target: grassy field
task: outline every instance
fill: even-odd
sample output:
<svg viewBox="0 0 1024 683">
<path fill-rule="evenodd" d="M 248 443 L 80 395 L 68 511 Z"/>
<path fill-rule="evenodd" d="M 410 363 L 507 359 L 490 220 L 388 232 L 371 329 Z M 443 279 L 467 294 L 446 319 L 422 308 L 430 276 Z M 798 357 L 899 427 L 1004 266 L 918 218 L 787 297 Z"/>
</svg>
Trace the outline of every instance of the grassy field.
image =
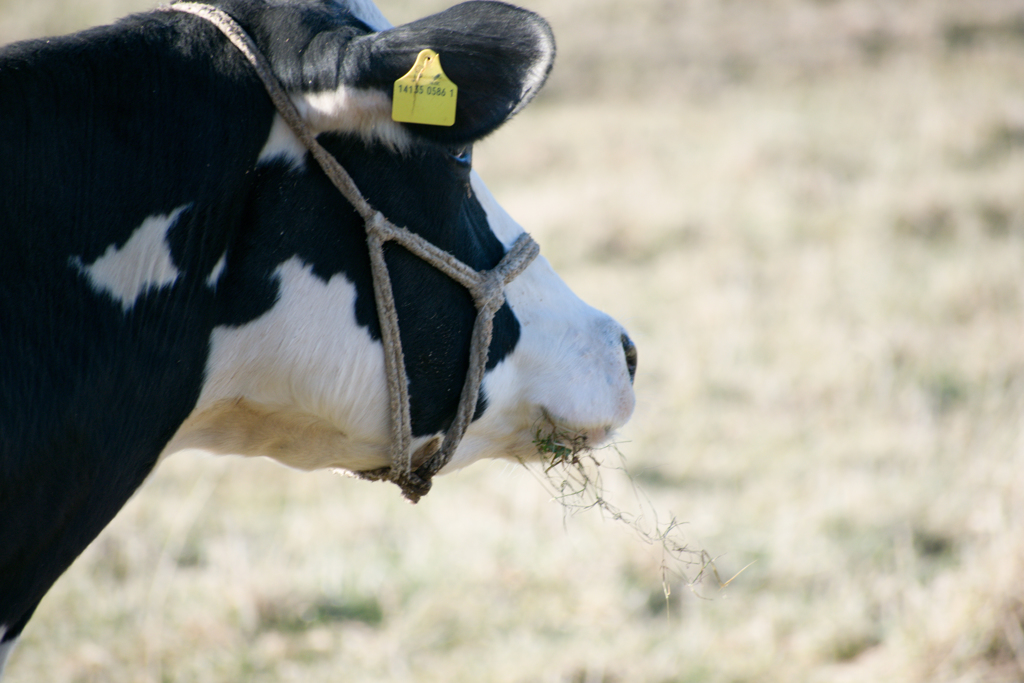
<svg viewBox="0 0 1024 683">
<path fill-rule="evenodd" d="M 536 103 L 476 150 L 476 165 L 504 205 L 537 237 L 545 253 L 578 294 L 627 325 L 639 347 L 638 408 L 618 447 L 663 522 L 674 514 L 692 551 L 708 553 L 717 569 L 688 586 L 701 567 L 670 564 L 668 599 L 662 589 L 663 554 L 596 510 L 566 517 L 534 473 L 516 465 L 489 462 L 441 479 L 418 507 L 403 503 L 397 489 L 324 474 L 297 474 L 267 461 L 183 456 L 167 461 L 44 600 L 9 665 L 7 681 L 322 681 L 615 683 L 1024 680 L 1024 0 L 762 0 L 537 0 L 529 5 L 551 19 L 560 48 L 555 74 Z M 72 30 L 151 3 L 0 0 L 0 41 Z M 445 5 L 405 1 L 381 7 L 395 21 L 409 20 Z M 628 507 L 633 495 L 623 475 L 607 472 L 608 498 Z"/>
</svg>

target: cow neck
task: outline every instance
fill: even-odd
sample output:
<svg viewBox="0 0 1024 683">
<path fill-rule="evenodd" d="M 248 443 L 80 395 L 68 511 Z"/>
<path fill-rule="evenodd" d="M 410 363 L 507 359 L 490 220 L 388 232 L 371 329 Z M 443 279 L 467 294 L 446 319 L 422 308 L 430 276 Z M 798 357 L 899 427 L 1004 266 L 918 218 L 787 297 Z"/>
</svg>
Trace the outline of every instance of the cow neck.
<svg viewBox="0 0 1024 683">
<path fill-rule="evenodd" d="M 230 15 L 216 7 L 197 3 L 177 3 L 158 10 L 185 12 L 201 17 L 216 26 L 246 57 L 262 81 L 279 114 L 314 157 L 327 176 L 363 219 L 367 236 L 375 301 L 381 330 L 391 418 L 390 466 L 352 474 L 365 479 L 390 481 L 399 486 L 407 499 L 414 504 L 431 489 L 433 476 L 449 463 L 475 413 L 492 337 L 494 316 L 505 302 L 505 286 L 521 273 L 539 254 L 539 246 L 527 233 L 523 233 L 494 268 L 488 271 L 478 271 L 405 228 L 395 225 L 369 204 L 340 163 L 318 143 L 253 41 Z M 413 471 L 412 432 L 408 382 L 393 291 L 382 247 L 388 241 L 395 242 L 466 288 L 473 298 L 477 311 L 472 333 L 469 365 L 454 419 L 439 448 L 435 438 L 416 454 L 428 459 Z"/>
</svg>

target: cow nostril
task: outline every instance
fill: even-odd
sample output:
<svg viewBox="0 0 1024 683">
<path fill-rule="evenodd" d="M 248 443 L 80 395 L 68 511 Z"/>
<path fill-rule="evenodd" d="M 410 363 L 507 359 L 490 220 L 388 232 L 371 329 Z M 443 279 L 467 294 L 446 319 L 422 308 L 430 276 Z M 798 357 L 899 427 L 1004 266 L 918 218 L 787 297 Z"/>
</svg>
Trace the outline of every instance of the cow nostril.
<svg viewBox="0 0 1024 683">
<path fill-rule="evenodd" d="M 637 351 L 635 346 L 629 337 L 624 332 L 621 336 L 621 341 L 625 356 L 626 363 L 631 385 L 635 378 L 637 363 Z"/>
</svg>

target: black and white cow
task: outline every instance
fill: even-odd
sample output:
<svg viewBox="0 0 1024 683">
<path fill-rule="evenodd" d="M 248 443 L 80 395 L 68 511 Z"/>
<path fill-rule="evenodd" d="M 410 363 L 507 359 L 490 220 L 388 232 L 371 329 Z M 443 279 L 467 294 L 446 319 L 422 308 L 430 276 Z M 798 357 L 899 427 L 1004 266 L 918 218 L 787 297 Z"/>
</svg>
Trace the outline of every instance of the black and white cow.
<svg viewBox="0 0 1024 683">
<path fill-rule="evenodd" d="M 194 15 L 154 11 L 63 38 L 23 42 L 0 49 L 0 667 L 44 593 L 118 511 L 163 456 L 191 447 L 219 454 L 262 455 L 300 469 L 333 468 L 361 471 L 387 466 L 390 415 L 363 223 L 281 121 L 252 68 L 216 28 Z M 500 3 L 474 1 L 395 29 L 365 0 L 215 0 L 253 36 L 302 114 L 377 209 L 477 269 L 493 267 L 523 230 L 500 208 L 471 168 L 471 146 L 522 108 L 541 87 L 553 63 L 554 43 L 546 22 L 530 12 Z M 507 288 L 507 302 L 498 315 L 477 415 L 447 470 L 487 457 L 531 457 L 538 423 L 548 419 L 599 444 L 630 417 L 635 351 L 619 324 L 579 301 L 541 257 Z M 385 249 L 395 291 L 410 391 L 415 448 L 450 425 L 466 371 L 474 305 L 464 289 L 394 244 Z M 390 116 L 392 86 L 425 47 L 439 51 L 446 74 L 460 87 L 456 123 L 450 127 L 395 123 Z"/>
</svg>

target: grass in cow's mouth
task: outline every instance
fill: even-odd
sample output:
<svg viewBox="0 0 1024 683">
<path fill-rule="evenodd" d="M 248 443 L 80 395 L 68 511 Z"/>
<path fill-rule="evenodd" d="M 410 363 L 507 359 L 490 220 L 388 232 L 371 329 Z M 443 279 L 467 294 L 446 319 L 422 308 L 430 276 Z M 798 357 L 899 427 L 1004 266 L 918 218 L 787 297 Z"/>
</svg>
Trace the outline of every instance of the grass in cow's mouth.
<svg viewBox="0 0 1024 683">
<path fill-rule="evenodd" d="M 586 445 L 587 439 L 582 435 L 574 435 L 566 431 L 555 429 L 544 435 L 542 429 L 538 427 L 534 443 L 545 464 L 545 473 L 562 464 L 577 466 L 581 463 L 580 454 L 589 454 L 593 451 Z"/>
<path fill-rule="evenodd" d="M 587 436 L 559 427 L 548 418 L 536 428 L 533 443 L 540 457 L 540 473 L 529 462 L 521 461 L 553 495 L 553 499 L 561 504 L 566 516 L 597 508 L 605 516 L 629 527 L 642 542 L 662 549 L 661 578 L 667 605 L 671 594 L 671 584 L 680 578 L 693 592 L 709 571 L 721 588 L 728 584 L 720 579 L 712 557 L 705 551 L 691 548 L 681 536 L 681 523 L 673 516 L 663 523 L 654 505 L 630 474 L 625 465 L 625 457 L 615 443 L 595 449 L 587 445 Z M 624 477 L 634 498 L 634 513 L 625 510 L 606 499 L 604 472 L 616 472 Z"/>
</svg>

